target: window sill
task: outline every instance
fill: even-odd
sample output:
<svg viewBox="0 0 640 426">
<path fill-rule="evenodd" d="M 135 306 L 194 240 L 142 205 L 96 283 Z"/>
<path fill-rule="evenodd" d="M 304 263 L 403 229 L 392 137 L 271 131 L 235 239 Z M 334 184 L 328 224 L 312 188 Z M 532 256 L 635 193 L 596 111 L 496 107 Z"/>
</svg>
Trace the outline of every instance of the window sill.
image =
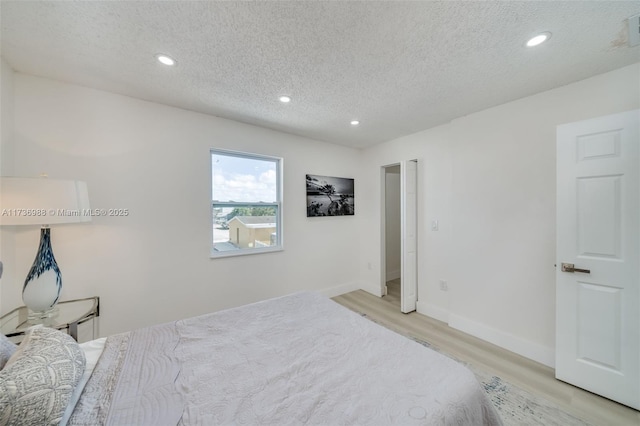
<svg viewBox="0 0 640 426">
<path fill-rule="evenodd" d="M 261 248 L 249 249 L 242 249 L 226 251 L 215 251 L 211 248 L 210 257 L 212 259 L 232 257 L 241 256 L 252 255 L 285 251 L 281 245 L 276 247 Z"/>
</svg>

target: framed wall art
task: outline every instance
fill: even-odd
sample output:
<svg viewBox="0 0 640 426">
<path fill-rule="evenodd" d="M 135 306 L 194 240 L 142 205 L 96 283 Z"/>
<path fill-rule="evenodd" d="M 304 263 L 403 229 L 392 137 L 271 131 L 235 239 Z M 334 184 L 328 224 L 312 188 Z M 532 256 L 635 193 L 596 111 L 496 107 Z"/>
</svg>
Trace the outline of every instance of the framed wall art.
<svg viewBox="0 0 640 426">
<path fill-rule="evenodd" d="M 354 179 L 314 175 L 306 174 L 306 181 L 307 203 L 307 217 L 335 216 L 354 215 Z"/>
</svg>

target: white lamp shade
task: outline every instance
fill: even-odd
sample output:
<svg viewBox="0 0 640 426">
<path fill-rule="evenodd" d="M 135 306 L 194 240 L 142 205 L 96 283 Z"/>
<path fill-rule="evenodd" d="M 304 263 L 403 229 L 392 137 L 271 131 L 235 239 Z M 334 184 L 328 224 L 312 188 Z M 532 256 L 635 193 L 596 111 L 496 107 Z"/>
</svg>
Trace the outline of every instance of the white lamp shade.
<svg viewBox="0 0 640 426">
<path fill-rule="evenodd" d="M 91 218 L 87 187 L 86 183 L 81 181 L 54 179 L 43 177 L 35 178 L 13 177 L 0 177 L 0 225 L 46 225 L 85 222 L 90 222 Z"/>
</svg>

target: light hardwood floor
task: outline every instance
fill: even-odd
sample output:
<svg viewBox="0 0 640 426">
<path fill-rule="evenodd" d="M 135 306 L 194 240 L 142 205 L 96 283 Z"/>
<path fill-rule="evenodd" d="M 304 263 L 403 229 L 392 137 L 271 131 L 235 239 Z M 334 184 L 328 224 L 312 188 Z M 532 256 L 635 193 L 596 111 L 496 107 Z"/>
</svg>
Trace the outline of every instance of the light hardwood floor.
<svg viewBox="0 0 640 426">
<path fill-rule="evenodd" d="M 350 309 L 360 313 L 391 329 L 403 334 L 427 341 L 441 350 L 526 390 L 542 397 L 555 404 L 567 412 L 594 425 L 611 426 L 640 426 L 640 412 L 565 383 L 555 379 L 553 369 L 451 328 L 445 323 L 417 313 L 404 314 L 400 312 L 400 298 L 399 279 L 387 283 L 389 295 L 379 298 L 361 290 L 355 291 L 332 299 Z"/>
</svg>

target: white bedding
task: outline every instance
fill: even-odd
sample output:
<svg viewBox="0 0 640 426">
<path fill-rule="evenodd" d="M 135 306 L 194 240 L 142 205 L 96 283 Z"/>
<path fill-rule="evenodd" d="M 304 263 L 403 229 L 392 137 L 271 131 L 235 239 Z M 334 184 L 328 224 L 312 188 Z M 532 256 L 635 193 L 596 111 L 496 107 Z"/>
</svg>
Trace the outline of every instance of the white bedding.
<svg viewBox="0 0 640 426">
<path fill-rule="evenodd" d="M 79 344 L 80 348 L 84 353 L 86 362 L 83 374 L 75 388 L 69 403 L 61 420 L 59 425 L 64 426 L 66 425 L 80 397 L 82 392 L 92 373 L 104 349 L 106 338 L 97 339 L 82 343 Z"/>
<path fill-rule="evenodd" d="M 99 375 L 106 384 L 88 382 L 85 393 L 109 390 L 110 394 L 83 395 L 70 424 L 83 424 L 87 421 L 108 424 L 155 424 L 207 425 L 228 424 L 266 425 L 415 424 L 442 425 L 500 425 L 501 421 L 474 375 L 466 368 L 452 360 L 367 320 L 324 297 L 313 293 L 300 293 L 293 295 L 137 331 L 120 338 L 119 349 L 106 347 L 105 352 L 117 365 L 117 380 L 106 377 L 105 368 Z"/>
</svg>

